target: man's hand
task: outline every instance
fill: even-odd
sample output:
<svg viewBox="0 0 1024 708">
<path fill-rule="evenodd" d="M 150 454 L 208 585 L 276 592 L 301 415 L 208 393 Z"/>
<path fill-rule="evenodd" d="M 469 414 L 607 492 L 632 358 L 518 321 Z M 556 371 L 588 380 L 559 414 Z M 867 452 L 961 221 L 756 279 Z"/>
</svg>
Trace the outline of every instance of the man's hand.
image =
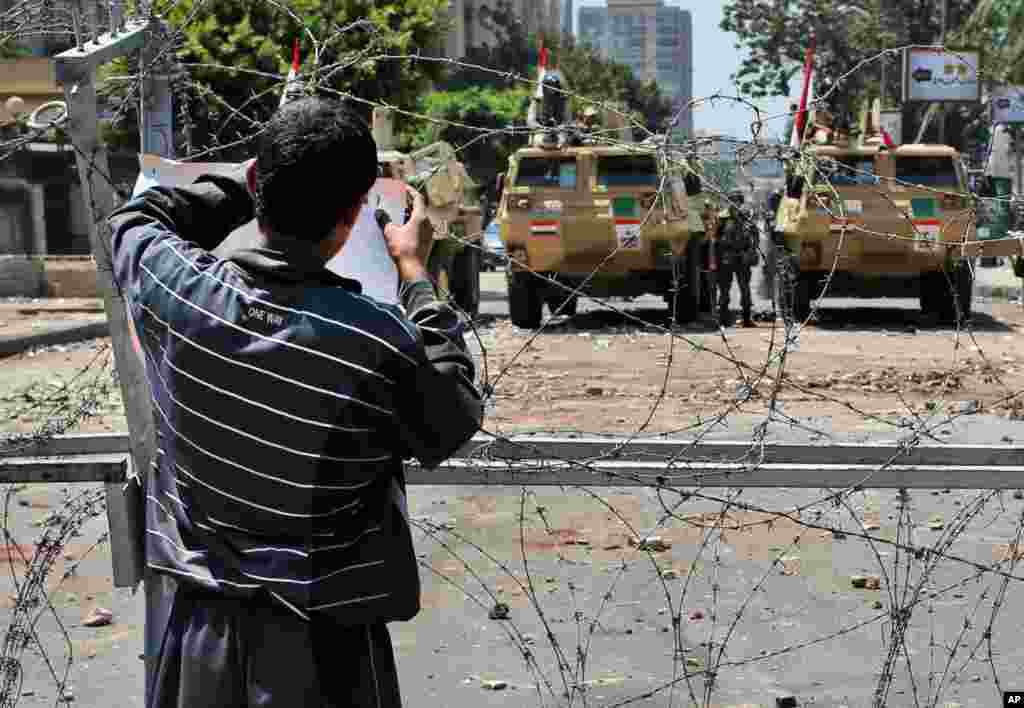
<svg viewBox="0 0 1024 708">
<path fill-rule="evenodd" d="M 406 187 L 412 199 L 413 207 L 410 217 L 404 225 L 400 226 L 388 222 L 383 228 L 384 236 L 389 254 L 395 262 L 400 278 L 406 282 L 428 278 L 426 264 L 434 236 L 429 229 L 420 229 L 426 217 L 425 200 L 419 192 L 411 187 Z"/>
</svg>

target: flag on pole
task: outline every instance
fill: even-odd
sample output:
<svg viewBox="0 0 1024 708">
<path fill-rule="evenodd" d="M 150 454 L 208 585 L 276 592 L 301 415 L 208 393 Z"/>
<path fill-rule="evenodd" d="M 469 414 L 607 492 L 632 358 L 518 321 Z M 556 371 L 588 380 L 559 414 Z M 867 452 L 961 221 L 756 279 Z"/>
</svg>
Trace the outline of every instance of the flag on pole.
<svg viewBox="0 0 1024 708">
<path fill-rule="evenodd" d="M 804 78 L 799 107 L 794 123 L 790 141 L 790 146 L 798 149 L 802 141 L 806 123 L 808 102 L 813 99 L 814 61 L 816 38 L 812 35 L 805 55 Z"/>
<path fill-rule="evenodd" d="M 535 99 L 543 101 L 543 88 L 542 83 L 545 75 L 548 57 L 547 49 L 543 46 L 543 40 L 541 38 L 539 48 L 539 55 L 538 72 L 537 85 L 535 93 Z"/>
<path fill-rule="evenodd" d="M 293 49 L 292 64 L 285 83 L 285 87 L 279 105 L 281 107 L 302 94 L 301 84 L 298 80 L 299 69 L 300 65 L 299 54 L 299 42 L 296 37 L 293 44 Z"/>
</svg>

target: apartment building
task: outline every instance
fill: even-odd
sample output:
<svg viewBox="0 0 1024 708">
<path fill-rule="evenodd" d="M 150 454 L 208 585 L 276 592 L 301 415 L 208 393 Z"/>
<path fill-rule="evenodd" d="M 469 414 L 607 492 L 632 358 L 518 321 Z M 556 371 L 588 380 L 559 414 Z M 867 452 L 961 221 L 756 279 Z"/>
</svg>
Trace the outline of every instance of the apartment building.
<svg viewBox="0 0 1024 708">
<path fill-rule="evenodd" d="M 692 15 L 688 10 L 664 4 L 663 0 L 607 0 L 607 6 L 584 6 L 579 8 L 577 38 L 599 50 L 606 57 L 630 67 L 639 79 L 656 81 L 663 92 L 681 109 L 692 100 Z M 693 135 L 693 115 L 687 110 L 681 114 L 680 131 L 687 135 Z"/>
</svg>

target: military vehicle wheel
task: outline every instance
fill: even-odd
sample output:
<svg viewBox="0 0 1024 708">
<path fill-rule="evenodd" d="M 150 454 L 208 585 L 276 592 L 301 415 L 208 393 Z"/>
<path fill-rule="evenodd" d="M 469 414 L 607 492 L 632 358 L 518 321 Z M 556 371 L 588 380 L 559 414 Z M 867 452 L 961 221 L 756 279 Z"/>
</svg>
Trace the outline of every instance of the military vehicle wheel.
<svg viewBox="0 0 1024 708">
<path fill-rule="evenodd" d="M 692 243 L 688 248 L 678 275 L 678 290 L 670 291 L 666 299 L 669 305 L 670 313 L 676 324 L 685 324 L 694 321 L 698 316 L 701 302 L 702 282 L 699 266 L 699 248 Z M 670 280 L 669 287 L 674 285 Z"/>
<path fill-rule="evenodd" d="M 535 329 L 541 324 L 543 303 L 536 279 L 529 272 L 521 271 L 509 273 L 508 282 L 508 296 L 510 319 L 515 326 L 525 329 Z"/>
<path fill-rule="evenodd" d="M 936 271 L 923 274 L 922 278 L 920 300 L 923 314 L 936 314 L 941 321 L 962 324 L 970 319 L 972 307 L 973 277 L 970 261 L 966 259 L 960 261 L 950 270 Z"/>
<path fill-rule="evenodd" d="M 481 251 L 473 246 L 465 246 L 452 260 L 449 281 L 452 298 L 459 307 L 471 318 L 475 318 L 479 314 L 480 291 Z"/>
</svg>

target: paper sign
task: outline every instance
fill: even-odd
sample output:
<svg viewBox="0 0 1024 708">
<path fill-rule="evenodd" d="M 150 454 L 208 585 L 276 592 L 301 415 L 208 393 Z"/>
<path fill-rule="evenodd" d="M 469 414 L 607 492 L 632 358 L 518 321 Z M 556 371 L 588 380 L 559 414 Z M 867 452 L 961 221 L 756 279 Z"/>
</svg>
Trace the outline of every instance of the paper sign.
<svg viewBox="0 0 1024 708">
<path fill-rule="evenodd" d="M 328 269 L 345 277 L 360 281 L 363 287 L 363 293 L 383 303 L 394 304 L 398 302 L 399 279 L 396 267 L 387 250 L 383 234 L 374 216 L 376 208 L 385 209 L 394 224 L 404 224 L 405 199 L 406 187 L 399 179 L 377 179 L 368 196 L 368 204 L 362 209 L 346 244 L 326 265 Z"/>
<path fill-rule="evenodd" d="M 375 208 L 384 208 L 395 223 L 402 224 L 405 206 L 404 184 L 397 180 L 378 179 L 372 189 L 366 206 L 362 209 L 346 244 L 336 256 L 326 263 L 326 267 L 340 275 L 359 281 L 365 294 L 381 302 L 392 304 L 398 303 L 398 277 L 397 270 L 387 251 L 382 233 L 374 217 Z M 132 196 L 137 196 L 152 186 L 187 186 L 204 174 L 226 174 L 238 168 L 237 163 L 189 162 L 176 161 L 144 153 L 140 158 L 140 171 Z M 236 233 L 258 230 L 257 222 L 253 220 L 238 229 Z"/>
</svg>

